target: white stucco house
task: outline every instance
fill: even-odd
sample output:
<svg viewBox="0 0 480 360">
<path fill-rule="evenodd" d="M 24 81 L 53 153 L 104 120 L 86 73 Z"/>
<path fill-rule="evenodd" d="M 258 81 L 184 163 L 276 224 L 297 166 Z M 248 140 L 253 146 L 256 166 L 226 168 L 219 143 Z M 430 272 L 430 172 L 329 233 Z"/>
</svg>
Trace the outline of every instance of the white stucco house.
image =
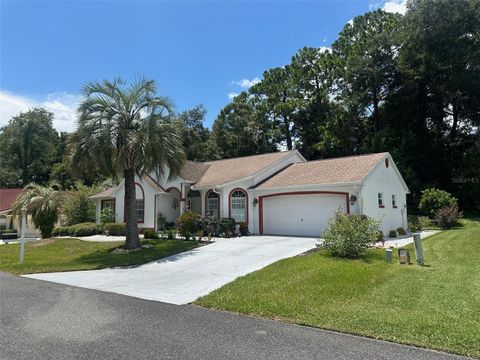
<svg viewBox="0 0 480 360">
<path fill-rule="evenodd" d="M 251 234 L 261 234 L 306 236 L 321 236 L 334 212 L 339 209 L 348 213 L 363 214 L 379 219 L 384 233 L 399 227 L 407 228 L 406 196 L 409 190 L 389 153 L 380 153 L 312 161 L 306 161 L 297 150 L 205 162 L 186 161 L 179 175 L 168 181 L 168 168 L 164 177 L 159 177 L 154 173 L 136 179 L 137 215 L 139 228 L 157 229 L 157 214 L 161 214 L 171 223 L 185 210 L 192 210 L 203 215 L 211 213 L 218 217 L 229 217 L 248 224 Z M 124 186 L 122 181 L 118 186 L 93 196 L 97 205 L 97 220 L 103 208 L 112 207 L 117 222 L 124 222 Z"/>
</svg>

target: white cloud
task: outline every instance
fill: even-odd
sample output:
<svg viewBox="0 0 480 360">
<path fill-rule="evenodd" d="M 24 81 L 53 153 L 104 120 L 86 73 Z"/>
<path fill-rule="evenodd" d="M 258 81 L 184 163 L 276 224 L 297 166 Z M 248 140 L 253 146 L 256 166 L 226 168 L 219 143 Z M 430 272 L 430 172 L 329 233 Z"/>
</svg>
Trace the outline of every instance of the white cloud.
<svg viewBox="0 0 480 360">
<path fill-rule="evenodd" d="M 382 10 L 389 13 L 399 13 L 403 15 L 405 15 L 405 14 L 407 10 L 407 0 L 391 0 L 385 2 L 382 7 Z"/>
<path fill-rule="evenodd" d="M 247 79 L 243 79 L 239 81 L 232 81 L 232 83 L 241 87 L 242 88 L 247 89 L 256 84 L 260 82 L 260 78 L 256 77 L 251 80 Z"/>
<path fill-rule="evenodd" d="M 19 95 L 4 91 L 0 91 L 0 127 L 6 125 L 12 117 L 35 107 L 41 107 L 55 114 L 54 115 L 53 126 L 59 131 L 73 131 L 76 127 L 76 111 L 79 101 L 79 97 L 75 95 L 66 93 L 54 93 L 39 97 L 32 97 Z"/>
<path fill-rule="evenodd" d="M 353 18 L 351 19 L 347 22 L 347 23 L 352 26 L 353 26 L 354 22 Z"/>
<path fill-rule="evenodd" d="M 330 47 L 321 46 L 319 49 L 320 53 L 330 53 L 332 52 L 332 48 Z"/>
<path fill-rule="evenodd" d="M 240 94 L 232 92 L 228 94 L 228 98 L 231 100 L 234 100 L 232 99 L 239 95 Z"/>
</svg>

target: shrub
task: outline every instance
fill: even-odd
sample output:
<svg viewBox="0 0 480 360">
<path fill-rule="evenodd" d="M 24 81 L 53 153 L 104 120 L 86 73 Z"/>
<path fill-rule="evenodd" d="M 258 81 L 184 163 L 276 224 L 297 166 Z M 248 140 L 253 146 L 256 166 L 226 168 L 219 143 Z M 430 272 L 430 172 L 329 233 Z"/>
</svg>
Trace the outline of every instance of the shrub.
<svg viewBox="0 0 480 360">
<path fill-rule="evenodd" d="M 397 231 L 395 230 L 390 230 L 389 233 L 389 238 L 396 238 L 397 236 Z"/>
<path fill-rule="evenodd" d="M 126 236 L 126 224 L 124 223 L 117 223 L 112 222 L 104 224 L 104 228 L 106 233 L 111 236 Z"/>
<path fill-rule="evenodd" d="M 217 232 L 219 236 L 230 237 L 235 233 L 235 220 L 231 218 L 221 218 L 220 220 L 219 218 Z"/>
<path fill-rule="evenodd" d="M 170 229 L 166 231 L 167 237 L 167 239 L 171 240 L 175 239 L 175 230 L 171 229 Z"/>
<path fill-rule="evenodd" d="M 463 213 L 459 209 L 457 204 L 446 206 L 439 209 L 435 215 L 434 223 L 443 229 L 448 229 L 457 224 L 459 219 L 462 217 Z"/>
<path fill-rule="evenodd" d="M 452 205 L 457 204 L 457 199 L 447 192 L 446 191 L 434 188 L 430 188 L 422 191 L 419 205 L 419 209 L 426 215 L 427 215 L 431 218 L 433 218 L 439 209 L 448 206 Z"/>
<path fill-rule="evenodd" d="M 177 228 L 181 236 L 185 237 L 186 240 L 189 240 L 193 235 L 197 233 L 197 232 L 201 226 L 201 218 L 199 214 L 195 212 L 190 211 L 186 211 L 177 218 Z"/>
<path fill-rule="evenodd" d="M 376 241 L 381 242 L 383 243 L 384 241 L 384 235 L 383 231 L 379 230 L 378 229 Z"/>
<path fill-rule="evenodd" d="M 62 227 L 58 227 L 53 229 L 52 234 L 54 236 L 65 236 L 70 235 L 70 227 L 68 226 L 64 226 Z"/>
<path fill-rule="evenodd" d="M 92 186 L 90 187 L 85 185 L 80 181 L 76 181 L 75 186 L 76 190 L 68 192 L 68 196 L 66 198 L 64 206 L 64 211 L 66 218 L 66 225 L 72 225 L 82 223 L 95 221 L 95 202 L 89 197 L 101 191 L 99 186 Z"/>
<path fill-rule="evenodd" d="M 147 239 L 159 239 L 158 233 L 155 231 L 150 229 L 146 229 L 144 232 L 144 238 Z"/>
<path fill-rule="evenodd" d="M 102 209 L 100 213 L 100 220 L 101 224 L 111 223 L 115 222 L 115 214 L 113 210 L 113 209 L 106 207 Z"/>
<path fill-rule="evenodd" d="M 202 230 L 206 236 L 210 237 L 209 238 L 213 235 L 217 233 L 217 229 L 219 221 L 214 215 L 209 214 L 202 218 L 201 223 Z"/>
<path fill-rule="evenodd" d="M 398 227 L 396 230 L 398 234 L 398 235 L 402 236 L 406 235 L 406 232 L 404 228 L 402 227 Z"/>
<path fill-rule="evenodd" d="M 164 229 L 166 227 L 167 221 L 166 217 L 163 214 L 159 213 L 157 215 L 157 220 L 158 228 L 160 229 Z"/>
<path fill-rule="evenodd" d="M 240 235 L 245 236 L 247 236 L 249 233 L 248 223 L 242 222 L 239 224 L 239 229 Z"/>
<path fill-rule="evenodd" d="M 436 228 L 436 227 L 434 223 L 429 217 L 425 216 L 409 215 L 408 218 L 408 229 L 413 232 L 418 232 L 427 229 L 432 229 Z"/>
<path fill-rule="evenodd" d="M 324 241 L 323 246 L 330 251 L 332 255 L 337 257 L 356 258 L 365 254 L 370 246 L 375 242 L 378 236 L 379 228 L 379 223 L 377 220 L 364 216 L 345 214 L 337 211 L 329 224 L 328 228 L 323 235 Z"/>
<path fill-rule="evenodd" d="M 101 232 L 101 230 L 97 225 L 96 223 L 90 222 L 84 222 L 86 223 L 82 223 L 70 226 L 68 230 L 68 235 L 79 236 L 89 236 L 97 234 Z"/>
</svg>

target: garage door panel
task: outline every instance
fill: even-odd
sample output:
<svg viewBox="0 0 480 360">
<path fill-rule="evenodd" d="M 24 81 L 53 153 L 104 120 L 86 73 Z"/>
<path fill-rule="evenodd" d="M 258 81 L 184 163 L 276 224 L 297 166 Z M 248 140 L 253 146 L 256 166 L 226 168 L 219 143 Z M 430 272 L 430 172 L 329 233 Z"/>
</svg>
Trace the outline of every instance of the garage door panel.
<svg viewBox="0 0 480 360">
<path fill-rule="evenodd" d="M 330 219 L 338 209 L 345 211 L 345 195 L 307 194 L 309 195 L 282 195 L 264 198 L 263 209 L 263 230 L 264 234 L 290 235 L 303 236 L 320 236 L 327 227 Z"/>
</svg>

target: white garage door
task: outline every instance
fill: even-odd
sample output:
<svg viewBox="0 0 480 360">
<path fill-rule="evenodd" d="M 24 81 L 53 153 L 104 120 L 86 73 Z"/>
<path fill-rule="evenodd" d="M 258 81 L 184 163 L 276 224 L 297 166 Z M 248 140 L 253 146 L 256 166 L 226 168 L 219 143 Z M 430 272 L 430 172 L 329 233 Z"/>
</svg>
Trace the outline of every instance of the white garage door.
<svg viewBox="0 0 480 360">
<path fill-rule="evenodd" d="M 330 219 L 337 209 L 345 211 L 345 195 L 319 194 L 297 195 L 285 195 L 263 198 L 263 234 L 280 235 L 309 236 L 320 237 L 322 233 L 327 227 Z"/>
</svg>

